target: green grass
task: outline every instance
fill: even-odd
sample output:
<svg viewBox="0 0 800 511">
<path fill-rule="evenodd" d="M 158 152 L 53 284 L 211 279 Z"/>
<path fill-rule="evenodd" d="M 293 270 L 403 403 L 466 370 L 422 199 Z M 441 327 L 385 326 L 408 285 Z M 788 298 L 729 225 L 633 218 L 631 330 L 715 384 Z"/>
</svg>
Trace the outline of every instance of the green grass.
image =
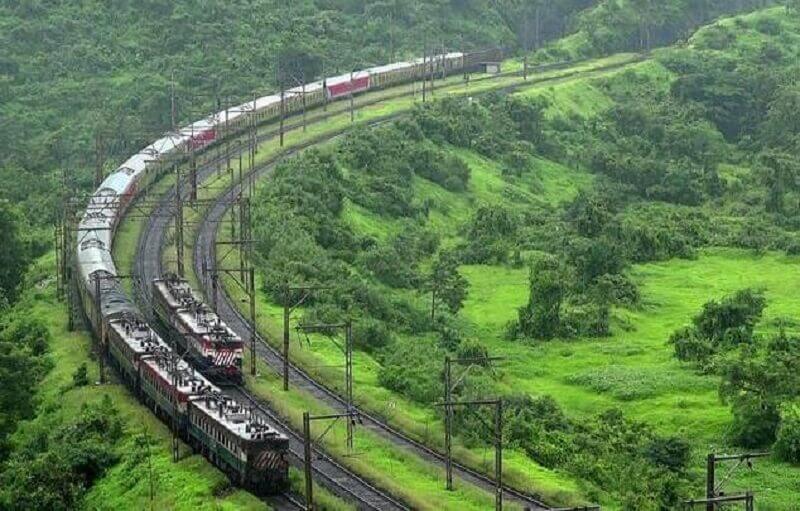
<svg viewBox="0 0 800 511">
<path fill-rule="evenodd" d="M 637 266 L 632 273 L 642 292 L 644 305 L 641 311 L 618 311 L 628 322 L 628 331 L 618 326 L 611 338 L 599 340 L 557 340 L 545 343 L 510 343 L 502 339 L 502 325 L 515 318 L 516 308 L 527 301 L 527 271 L 499 267 L 471 266 L 462 268 L 471 284 L 470 295 L 462 314 L 473 326 L 472 334 L 488 346 L 492 353 L 510 357 L 504 368 L 502 381 L 509 391 L 553 396 L 571 415 L 587 418 L 610 407 L 621 407 L 629 417 L 647 422 L 662 434 L 680 434 L 691 440 L 699 454 L 714 449 L 734 449 L 721 442 L 731 418 L 729 408 L 719 400 L 717 377 L 699 375 L 673 358 L 667 339 L 674 330 L 688 323 L 707 300 L 721 297 L 746 287 L 765 288 L 769 302 L 759 331 L 766 334 L 775 331 L 775 319 L 796 315 L 800 301 L 795 291 L 800 283 L 800 275 L 795 270 L 800 259 L 772 253 L 760 256 L 740 250 L 714 249 L 703 253 L 697 260 L 676 260 Z M 777 509 L 792 509 L 784 506 L 800 501 L 799 468 L 766 460 L 754 473 L 734 480 L 733 484 L 745 489 L 750 484 L 759 489 L 759 502 Z"/>
</svg>

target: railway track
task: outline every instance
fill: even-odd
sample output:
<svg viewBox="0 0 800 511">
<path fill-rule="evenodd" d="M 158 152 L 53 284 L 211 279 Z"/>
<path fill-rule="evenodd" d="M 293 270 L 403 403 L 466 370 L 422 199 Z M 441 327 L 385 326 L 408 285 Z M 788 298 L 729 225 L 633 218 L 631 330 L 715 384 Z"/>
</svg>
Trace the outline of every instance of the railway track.
<svg viewBox="0 0 800 511">
<path fill-rule="evenodd" d="M 138 241 L 136 262 L 133 273 L 135 277 L 133 289 L 137 301 L 153 325 L 157 323 L 153 310 L 150 283 L 164 273 L 162 251 L 168 229 L 173 223 L 171 208 L 175 201 L 175 189 L 171 188 L 160 199 Z M 348 501 L 355 503 L 358 509 L 373 510 L 399 510 L 410 509 L 396 498 L 378 488 L 337 462 L 316 447 L 313 470 L 315 481 L 321 484 L 334 494 Z M 290 438 L 290 463 L 299 467 L 303 458 L 302 437 L 265 403 L 255 398 L 240 386 L 225 387 L 226 392 L 244 402 L 253 403 L 259 412 L 280 430 Z M 300 500 L 290 494 L 268 499 L 271 505 L 280 509 L 305 509 Z M 216 157 L 198 168 L 198 182 L 204 181 L 215 172 Z M 260 142 L 277 136 L 277 131 L 259 137 Z M 188 198 L 189 192 L 188 187 L 182 187 L 184 199 Z M 301 123 L 287 128 L 299 128 Z M 336 112 L 328 115 L 336 115 L 341 112 Z M 313 140 L 307 145 L 313 145 Z"/>
<path fill-rule="evenodd" d="M 336 494 L 358 503 L 360 509 L 398 511 L 411 509 L 398 500 L 378 489 L 373 485 L 356 475 L 318 448 L 312 448 L 314 459 L 313 465 L 315 477 Z M 272 424 L 282 433 L 288 436 L 290 441 L 289 451 L 291 456 L 289 462 L 296 467 L 302 467 L 304 452 L 303 438 L 279 416 L 261 403 L 241 386 L 230 386 L 223 389 L 241 403 L 250 403 L 264 419 Z M 294 504 L 300 504 L 299 498 L 286 496 Z"/>
<path fill-rule="evenodd" d="M 174 189 L 165 193 L 140 236 L 134 273 L 137 277 L 135 287 L 137 298 L 144 306 L 144 310 L 151 310 L 148 283 L 162 274 L 162 249 L 165 244 L 167 231 L 173 220 L 168 211 L 175 198 Z M 352 472 L 328 458 L 331 464 L 315 463 L 315 477 L 336 493 L 371 509 L 403 509 L 402 505 L 392 497 L 375 488 Z M 202 276 L 204 262 L 213 270 L 215 261 L 214 250 L 218 224 L 241 190 L 238 182 L 221 194 L 207 211 L 198 229 L 194 247 L 194 268 L 197 275 Z M 359 410 L 365 427 L 398 446 L 438 465 L 444 465 L 444 456 L 439 452 L 413 439 L 392 427 L 375 415 Z M 336 392 L 317 381 L 301 369 L 291 364 L 289 377 L 292 383 L 339 412 L 345 411 L 345 402 Z M 235 331 L 245 339 L 249 336 L 250 328 L 247 321 L 233 304 L 229 296 L 224 291 L 218 302 L 218 314 Z M 320 136 L 265 161 L 252 170 L 256 179 L 268 174 L 280 161 L 310 146 L 330 140 L 349 130 L 349 126 L 339 131 Z M 506 501 L 531 510 L 549 509 L 538 496 L 505 485 L 504 494 Z M 494 488 L 493 480 L 478 471 L 454 462 L 453 473 L 466 482 L 491 492 Z M 256 353 L 274 370 L 283 370 L 283 355 L 258 335 Z M 240 386 L 234 391 L 244 393 L 248 401 L 257 402 L 260 411 L 286 428 L 286 434 L 296 442 L 298 434 L 263 403 L 258 402 Z M 565 79 L 583 72 L 576 72 L 570 74 L 530 81 L 502 89 L 508 91 L 535 84 Z M 198 183 L 206 180 L 215 170 L 213 160 L 198 169 Z M 360 107 L 402 96 L 410 96 L 413 92 L 402 92 L 359 104 Z M 585 72 L 598 72 L 624 66 L 632 62 L 624 62 L 599 67 Z M 360 495 L 342 491 L 345 487 L 362 488 L 370 494 L 362 499 Z M 258 136 L 259 143 L 279 135 L 276 129 Z M 317 122 L 342 113 L 342 109 L 313 118 Z M 400 113 L 373 120 L 370 124 L 376 124 L 404 115 Z M 287 125 L 287 131 L 303 124 Z M 382 503 L 372 500 L 382 494 Z M 515 73 L 501 75 L 506 77 Z"/>
</svg>

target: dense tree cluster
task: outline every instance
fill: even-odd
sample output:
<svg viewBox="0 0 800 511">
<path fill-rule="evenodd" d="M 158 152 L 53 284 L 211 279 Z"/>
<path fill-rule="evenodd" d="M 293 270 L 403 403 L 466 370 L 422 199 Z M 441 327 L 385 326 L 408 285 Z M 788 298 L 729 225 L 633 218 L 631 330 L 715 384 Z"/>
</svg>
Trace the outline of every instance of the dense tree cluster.
<svg viewBox="0 0 800 511">
<path fill-rule="evenodd" d="M 38 509 L 69 510 L 78 508 L 85 492 L 104 472 L 118 460 L 116 444 L 122 435 L 122 422 L 109 397 L 98 404 L 84 406 L 77 415 L 60 424 L 52 426 L 37 423 L 30 425 L 37 430 L 27 434 L 28 442 L 16 451 L 0 473 L 0 507 L 7 509 Z"/>
<path fill-rule="evenodd" d="M 722 15 L 754 10 L 777 4 L 785 4 L 786 0 L 673 0 L 669 1 L 651 0 L 631 0 L 623 2 L 615 0 L 601 0 L 596 6 L 581 12 L 577 17 L 576 25 L 582 37 L 577 48 L 571 48 L 572 52 L 577 51 L 579 55 L 601 55 L 623 51 L 645 51 L 688 38 L 696 28 Z M 571 54 L 569 49 L 557 44 L 540 54 L 541 59 L 560 59 Z"/>
<path fill-rule="evenodd" d="M 681 360 L 696 363 L 704 367 L 712 362 L 712 358 L 721 352 L 728 351 L 742 344 L 752 344 L 755 325 L 760 320 L 767 301 L 762 293 L 746 288 L 720 301 L 711 300 L 705 304 L 701 313 L 694 317 L 691 326 L 678 330 L 671 335 L 670 342 L 674 347 L 676 357 Z"/>
<path fill-rule="evenodd" d="M 50 335 L 45 325 L 39 321 L 28 317 L 21 313 L 4 311 L 0 324 L 0 410 L 0 463 L 6 458 L 10 450 L 9 435 L 14 432 L 18 422 L 34 417 L 36 402 L 36 383 L 40 382 L 51 366 L 51 362 L 47 357 Z"/>
</svg>

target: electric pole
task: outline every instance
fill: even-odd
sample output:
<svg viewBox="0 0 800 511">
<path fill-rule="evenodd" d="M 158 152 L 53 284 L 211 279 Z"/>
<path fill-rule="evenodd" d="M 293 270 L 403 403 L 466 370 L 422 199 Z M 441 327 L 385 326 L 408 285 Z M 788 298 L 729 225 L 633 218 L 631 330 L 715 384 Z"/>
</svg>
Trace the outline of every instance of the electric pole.
<svg viewBox="0 0 800 511">
<path fill-rule="evenodd" d="M 334 340 L 334 344 L 341 349 L 345 357 L 346 415 L 349 417 L 357 417 L 357 412 L 354 405 L 353 392 L 353 374 L 352 351 L 353 347 L 352 336 L 352 320 L 348 318 L 347 322 L 332 324 L 299 325 L 297 329 L 306 333 L 320 332 L 324 333 L 336 330 L 344 330 L 345 336 L 345 341 L 344 346 L 339 346 Z M 353 420 L 347 420 L 347 439 L 346 441 L 348 452 L 352 452 L 354 444 L 354 425 Z"/>
<path fill-rule="evenodd" d="M 284 287 L 283 298 L 284 305 L 283 316 L 283 390 L 288 392 L 289 388 L 290 347 L 290 326 L 291 314 L 293 310 L 303 305 L 310 296 L 313 291 L 331 289 L 327 286 L 318 286 L 310 285 L 292 286 L 287 283 Z M 298 292 L 302 293 L 301 297 L 295 302 L 292 301 L 293 294 Z"/>
<path fill-rule="evenodd" d="M 452 440 L 453 406 L 460 404 L 454 403 L 452 398 L 453 392 L 464 379 L 470 370 L 477 365 L 485 365 L 493 362 L 505 360 L 505 357 L 471 357 L 452 359 L 448 356 L 445 356 L 444 369 L 444 401 L 443 405 L 445 413 L 445 455 L 446 477 L 446 489 L 450 491 L 453 490 L 452 470 Z M 462 375 L 457 379 L 455 383 L 452 382 L 452 364 L 467 365 Z M 497 462 L 496 467 L 502 469 L 501 462 Z M 501 400 L 496 400 L 491 402 L 497 404 Z M 499 500 L 501 505 L 502 497 Z M 460 403 L 463 405 L 469 403 Z"/>
<path fill-rule="evenodd" d="M 752 460 L 769 456 L 769 452 L 761 452 L 730 455 L 718 455 L 714 453 L 708 453 L 706 460 L 706 495 L 705 499 L 685 501 L 688 506 L 692 507 L 698 504 L 705 504 L 706 511 L 715 511 L 720 508 L 718 504 L 737 502 L 743 502 L 748 510 L 752 510 L 754 505 L 754 496 L 751 490 L 739 495 L 727 495 L 722 486 L 743 464 L 748 468 L 752 468 Z M 724 462 L 737 462 L 721 482 L 717 483 L 716 471 L 717 465 Z"/>
</svg>

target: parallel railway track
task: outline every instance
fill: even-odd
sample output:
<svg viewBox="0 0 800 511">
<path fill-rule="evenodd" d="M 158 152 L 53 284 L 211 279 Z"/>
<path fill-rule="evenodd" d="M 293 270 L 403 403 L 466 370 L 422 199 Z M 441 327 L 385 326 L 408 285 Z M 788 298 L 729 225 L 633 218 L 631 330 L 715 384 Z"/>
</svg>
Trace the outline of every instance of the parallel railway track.
<svg viewBox="0 0 800 511">
<path fill-rule="evenodd" d="M 134 273 L 136 277 L 135 294 L 145 310 L 151 310 L 148 283 L 163 274 L 162 251 L 165 244 L 167 231 L 173 220 L 169 215 L 170 206 L 175 200 L 175 192 L 173 188 L 162 196 L 159 205 L 150 217 L 139 239 Z M 375 487 L 322 453 L 318 453 L 323 457 L 315 461 L 315 478 L 335 493 L 367 509 L 405 509 L 404 505 L 393 497 Z M 198 229 L 194 247 L 194 270 L 198 276 L 202 276 L 204 262 L 213 270 L 215 263 L 215 247 L 217 228 L 225 213 L 241 191 L 241 183 L 236 183 L 221 194 L 207 211 Z M 432 463 L 443 466 L 444 455 L 395 429 L 382 419 L 359 409 L 365 427 L 396 445 Z M 290 379 L 293 385 L 309 393 L 338 412 L 344 412 L 345 403 L 341 396 L 293 364 L 290 364 Z M 251 171 L 256 179 L 268 174 L 280 161 L 308 147 L 334 139 L 351 128 L 347 128 L 316 137 L 283 152 L 259 164 Z M 249 338 L 250 326 L 224 290 L 218 302 L 218 314 L 235 331 L 244 338 Z M 549 509 L 538 496 L 504 485 L 505 500 L 526 509 L 539 510 Z M 454 474 L 465 482 L 492 492 L 495 484 L 492 479 L 476 470 L 458 463 L 453 463 Z M 239 386 L 232 391 L 258 403 L 259 410 L 283 427 L 292 440 L 292 454 L 297 455 L 295 450 L 298 434 L 265 403 L 258 401 Z M 283 370 L 283 355 L 258 335 L 255 353 L 277 371 Z M 536 79 L 503 88 L 507 92 L 535 84 L 566 79 L 582 72 L 576 72 L 550 78 Z M 206 180 L 215 170 L 215 159 L 198 168 L 198 183 Z M 360 107 L 410 95 L 414 92 L 400 92 L 372 100 L 359 102 Z M 629 65 L 631 61 L 603 66 L 586 71 L 593 73 Z M 278 136 L 278 130 L 269 130 L 257 136 L 260 143 Z M 316 116 L 310 122 L 318 122 L 347 111 L 339 110 Z M 372 120 L 369 124 L 376 124 L 402 116 L 403 112 Z M 287 131 L 299 128 L 301 123 L 285 127 Z M 516 72 L 499 75 L 504 77 L 522 74 Z M 354 488 L 350 493 L 346 488 Z"/>
</svg>

